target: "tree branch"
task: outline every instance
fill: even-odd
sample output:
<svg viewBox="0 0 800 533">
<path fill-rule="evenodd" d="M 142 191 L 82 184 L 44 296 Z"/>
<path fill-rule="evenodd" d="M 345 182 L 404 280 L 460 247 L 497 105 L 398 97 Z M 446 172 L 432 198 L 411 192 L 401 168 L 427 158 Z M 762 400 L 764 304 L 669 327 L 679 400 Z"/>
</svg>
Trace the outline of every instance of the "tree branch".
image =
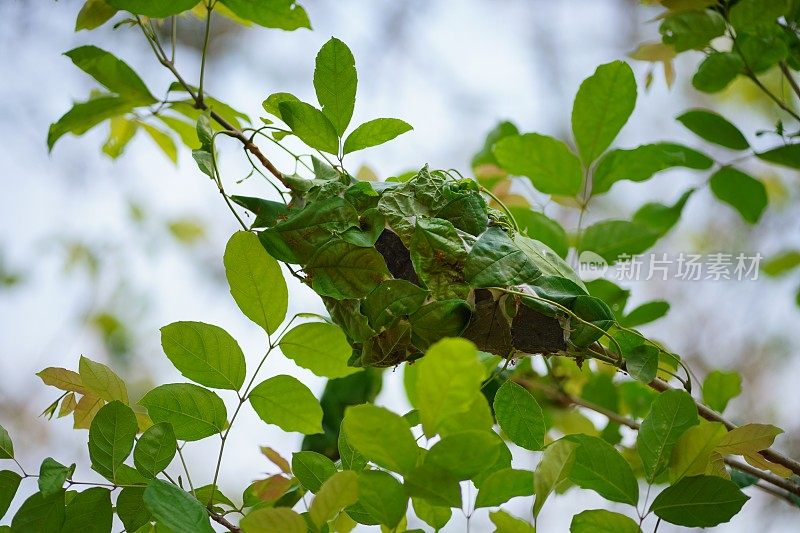
<svg viewBox="0 0 800 533">
<path fill-rule="evenodd" d="M 240 130 L 234 126 L 223 117 L 214 111 L 210 109 L 210 117 L 223 128 L 228 131 L 231 136 L 239 140 L 249 152 L 253 154 L 265 168 L 285 186 L 289 188 L 287 183 L 283 175 L 249 138 Z M 183 78 L 176 68 L 173 62 L 164 55 L 154 46 L 151 36 L 148 35 L 146 30 L 140 20 L 140 26 L 144 34 L 155 54 L 159 62 L 170 71 L 178 82 L 190 96 L 195 103 L 196 108 L 204 111 L 209 109 L 203 100 L 202 95 L 196 93 L 188 83 Z"/>
<path fill-rule="evenodd" d="M 542 393 L 555 402 L 564 405 L 573 405 L 582 407 L 598 413 L 619 424 L 635 430 L 640 430 L 640 423 L 613 411 L 580 398 L 573 396 L 558 389 L 540 382 L 519 377 L 512 377 L 512 380 L 529 390 L 535 390 Z M 800 497 L 800 486 L 788 479 L 782 478 L 770 472 L 765 472 L 734 459 L 725 457 L 724 461 L 727 465 L 738 470 L 746 473 Z M 773 494 L 794 503 L 789 496 L 778 491 L 767 491 Z M 722 420 L 714 420 L 724 423 Z"/>
<path fill-rule="evenodd" d="M 779 453 L 770 449 L 759 451 L 760 455 L 771 462 L 779 464 L 787 468 L 797 475 L 800 475 L 800 462 Z M 738 427 L 738 426 L 727 420 L 717 413 L 703 404 L 695 400 L 700 415 L 707 420 L 712 421 L 721 422 L 729 431 Z M 650 387 L 660 392 L 673 389 L 665 382 L 657 378 L 649 384 Z"/>
<path fill-rule="evenodd" d="M 229 521 L 223 516 L 216 513 L 210 509 L 208 509 L 209 514 L 212 520 L 216 522 L 226 528 L 233 533 L 241 533 L 241 529 L 233 524 Z"/>
</svg>

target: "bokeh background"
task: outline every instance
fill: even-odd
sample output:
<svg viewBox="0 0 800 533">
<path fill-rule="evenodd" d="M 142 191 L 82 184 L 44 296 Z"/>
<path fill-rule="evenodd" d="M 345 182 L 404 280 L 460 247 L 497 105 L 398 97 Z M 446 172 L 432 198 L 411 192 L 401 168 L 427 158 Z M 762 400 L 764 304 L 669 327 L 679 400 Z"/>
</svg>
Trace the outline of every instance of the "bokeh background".
<svg viewBox="0 0 800 533">
<path fill-rule="evenodd" d="M 116 162 L 99 152 L 108 132 L 101 126 L 80 139 L 65 137 L 48 156 L 45 139 L 48 126 L 95 85 L 61 53 L 89 42 L 109 50 L 133 65 L 157 95 L 172 81 L 154 60 L 140 32 L 125 28 L 73 33 L 78 0 L 1 0 L 0 5 L 0 418 L 14 438 L 22 465 L 34 472 L 43 456 L 80 464 L 75 479 L 96 479 L 88 467 L 85 432 L 72 431 L 70 419 L 47 421 L 38 415 L 56 396 L 33 374 L 48 365 L 76 368 L 80 353 L 111 365 L 127 379 L 134 398 L 156 383 L 182 380 L 161 352 L 158 328 L 175 320 L 199 320 L 221 325 L 237 338 L 251 361 L 259 359 L 266 343 L 262 331 L 242 316 L 227 292 L 221 258 L 226 240 L 238 227 L 210 181 L 198 171 L 185 148 L 174 166 L 141 132 Z M 352 173 L 365 165 L 382 178 L 429 163 L 434 168 L 456 168 L 468 175 L 471 156 L 482 146 L 484 136 L 500 119 L 511 119 L 522 129 L 569 139 L 571 103 L 579 84 L 598 64 L 626 57 L 640 42 L 657 39 L 657 9 L 630 0 L 310 0 L 304 2 L 315 30 L 288 33 L 216 22 L 207 75 L 207 91 L 255 117 L 262 116 L 260 102 L 273 91 L 288 91 L 313 102 L 311 79 L 316 51 L 332 34 L 346 40 L 357 60 L 359 87 L 354 123 L 379 116 L 397 116 L 414 125 L 414 131 L 387 145 L 355 154 L 347 164 Z M 699 377 L 714 368 L 742 372 L 745 392 L 726 412 L 736 422 L 759 421 L 784 427 L 776 447 L 797 457 L 800 453 L 800 396 L 796 390 L 800 371 L 800 310 L 794 302 L 800 279 L 795 275 L 776 279 L 761 276 L 755 281 L 644 281 L 624 283 L 633 290 L 633 304 L 660 297 L 673 303 L 669 315 L 644 329 L 682 355 Z M 662 173 L 646 184 L 622 183 L 592 205 L 588 220 L 628 216 L 646 201 L 672 202 L 691 185 L 703 188 L 689 200 L 680 224 L 654 250 L 661 253 L 759 252 L 766 256 L 800 245 L 800 181 L 796 172 L 780 172 L 749 160 L 739 164 L 767 183 L 771 204 L 758 226 L 747 226 L 734 211 L 714 200 L 704 184 L 705 176 L 681 169 Z M 776 143 L 753 134 L 772 127 L 779 115 L 749 84 L 740 81 L 714 98 L 691 89 L 690 78 L 702 54 L 689 52 L 677 60 L 675 84 L 669 89 L 659 65 L 632 61 L 640 87 L 636 111 L 615 144 L 626 147 L 659 140 L 677 140 L 706 150 L 725 162 L 736 157 L 703 144 L 673 119 L 689 107 L 710 107 L 731 118 L 757 147 Z M 235 497 L 253 478 L 275 469 L 257 450 L 268 444 L 289 458 L 301 440 L 244 413 L 226 451 L 220 489 Z M 798 509 L 749 488 L 752 499 L 734 520 L 713 530 L 723 532 L 787 532 L 798 528 Z M 539 520 L 541 532 L 567 531 L 573 513 L 607 505 L 593 492 L 576 489 L 547 503 Z M 264 180 L 250 176 L 238 148 L 231 144 L 222 148 L 224 177 L 229 194 L 270 195 Z M 188 18 L 180 24 L 179 69 L 196 80 L 202 26 Z M 215 442 L 185 447 L 195 480 L 211 480 Z M 325 382 L 277 354 L 269 360 L 264 376 L 290 372 L 320 392 Z M 401 371 L 388 372 L 378 403 L 405 410 Z M 317 296 L 290 278 L 290 312 L 324 310 Z M 551 203 L 545 208 L 568 229 L 576 227 L 575 215 Z M 472 532 L 492 530 L 485 509 L 468 520 Z M 517 498 L 507 508 L 519 517 L 530 517 L 530 507 Z M 457 511 L 445 531 L 466 531 L 467 519 Z M 291 162 L 267 145 L 266 150 L 282 168 L 291 169 Z M 25 481 L 12 510 L 34 489 L 34 481 Z M 536 458 L 519 454 L 514 467 L 533 468 Z M 643 84 L 652 68 L 654 78 L 648 91 Z"/>
</svg>

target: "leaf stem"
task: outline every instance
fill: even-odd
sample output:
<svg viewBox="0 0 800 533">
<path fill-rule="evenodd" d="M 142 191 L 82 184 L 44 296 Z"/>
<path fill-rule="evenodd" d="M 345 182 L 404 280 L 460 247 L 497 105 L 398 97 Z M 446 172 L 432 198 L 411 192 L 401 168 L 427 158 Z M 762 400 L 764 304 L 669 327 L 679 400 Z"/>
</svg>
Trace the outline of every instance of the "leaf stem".
<svg viewBox="0 0 800 533">
<path fill-rule="evenodd" d="M 177 451 L 179 458 L 184 470 L 191 492 L 194 493 L 194 489 L 190 474 L 184 457 L 182 451 L 183 446 L 177 447 Z M 185 441 L 184 444 L 185 446 Z"/>
<path fill-rule="evenodd" d="M 486 194 L 492 198 L 496 202 L 497 202 L 512 222 L 514 228 L 517 232 L 521 233 L 520 228 L 514 216 L 506 205 L 493 193 L 488 189 L 486 187 L 480 186 L 480 191 Z"/>
<path fill-rule="evenodd" d="M 204 90 L 203 92 L 204 85 L 206 62 L 210 33 L 211 23 L 213 11 L 213 5 L 210 1 L 205 4 L 207 14 L 205 28 L 204 38 L 201 53 L 201 57 L 200 74 L 198 86 L 198 98 L 197 103 L 202 104 L 204 96 Z"/>
</svg>

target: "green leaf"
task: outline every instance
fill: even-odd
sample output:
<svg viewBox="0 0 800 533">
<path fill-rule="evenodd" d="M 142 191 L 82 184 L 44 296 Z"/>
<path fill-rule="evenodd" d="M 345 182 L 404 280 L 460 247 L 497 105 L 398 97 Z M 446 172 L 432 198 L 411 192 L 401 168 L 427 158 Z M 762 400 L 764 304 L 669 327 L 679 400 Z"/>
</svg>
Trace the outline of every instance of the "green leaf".
<svg viewBox="0 0 800 533">
<path fill-rule="evenodd" d="M 555 138 L 534 133 L 503 137 L 494 145 L 493 153 L 499 164 L 510 173 L 528 177 L 535 188 L 545 194 L 572 196 L 579 192 L 583 179 L 580 161 L 565 143 Z"/>
<path fill-rule="evenodd" d="M 106 0 L 108 4 L 120 10 L 128 11 L 136 15 L 141 15 L 153 18 L 165 18 L 182 12 L 190 9 L 197 4 L 197 0 L 173 0 L 169 2 L 164 2 L 161 0 Z"/>
<path fill-rule="evenodd" d="M 274 28 L 292 31 L 301 28 L 311 28 L 307 13 L 303 7 L 296 3 L 296 0 L 271 0 L 266 2 L 251 0 L 219 0 L 237 16 L 268 28 Z"/>
<path fill-rule="evenodd" d="M 397 319 L 405 317 L 414 313 L 424 304 L 429 292 L 405 280 L 393 279 L 383 282 L 364 299 L 361 304 L 361 310 L 369 320 L 370 326 L 376 330 L 389 325 Z"/>
<path fill-rule="evenodd" d="M 223 505 L 234 509 L 238 507 L 215 486 L 210 484 L 195 488 L 192 492 L 199 501 L 205 505 L 212 505 L 216 506 Z"/>
<path fill-rule="evenodd" d="M 659 236 L 666 235 L 679 220 L 684 207 L 689 198 L 694 194 L 695 189 L 689 189 L 683 193 L 679 199 L 674 204 L 670 206 L 654 202 L 645 204 L 635 212 L 632 218 L 632 222 L 638 224 L 642 224 Z"/>
<path fill-rule="evenodd" d="M 332 240 L 319 248 L 317 252 L 309 261 L 305 269 L 312 278 L 312 287 L 317 294 L 338 299 L 361 298 L 365 296 L 390 275 L 382 256 L 373 248 L 367 248 L 356 246 L 340 240 Z"/>
<path fill-rule="evenodd" d="M 0 473 L 0 519 L 2 519 L 9 508 L 16 494 L 22 478 L 20 475 L 15 472 L 8 470 L 2 470 Z"/>
<path fill-rule="evenodd" d="M 716 411 L 722 413 L 730 400 L 740 395 L 742 391 L 742 377 L 736 372 L 723 372 L 718 370 L 714 370 L 708 374 L 703 382 L 703 402 Z"/>
<path fill-rule="evenodd" d="M 302 451 L 293 454 L 292 461 L 292 471 L 295 476 L 306 489 L 313 493 L 318 492 L 323 483 L 337 472 L 337 468 L 331 459 L 318 453 L 311 451 Z"/>
<path fill-rule="evenodd" d="M 148 484 L 143 495 L 143 501 L 155 520 L 159 523 L 177 532 L 210 533 L 214 531 L 209 522 L 209 517 L 205 508 L 196 498 L 179 487 L 171 483 L 157 479 L 152 479 Z"/>
<path fill-rule="evenodd" d="M 369 461 L 365 458 L 350 444 L 349 439 L 343 426 L 340 427 L 339 436 L 337 442 L 337 449 L 338 449 L 343 469 L 357 470 L 361 470 L 365 468 L 368 462 Z"/>
<path fill-rule="evenodd" d="M 266 253 L 258 238 L 250 232 L 238 231 L 229 240 L 225 250 L 224 263 L 231 294 L 242 312 L 251 320 L 262 327 L 268 333 L 274 333 L 285 318 L 288 302 L 288 291 L 280 267 L 276 261 Z"/>
<path fill-rule="evenodd" d="M 594 224 L 585 229 L 580 242 L 579 251 L 591 251 L 599 255 L 609 264 L 615 263 L 623 256 L 640 254 L 650 248 L 660 236 L 659 232 L 654 231 L 643 224 L 622 220 L 606 220 Z"/>
<path fill-rule="evenodd" d="M 341 329 L 333 324 L 318 322 L 312 322 L 299 325 L 288 331 L 281 339 L 279 345 L 283 354 L 294 361 L 297 365 L 310 370 L 315 374 L 322 377 L 335 378 L 344 377 L 360 370 L 346 365 L 353 350 Z"/>
<path fill-rule="evenodd" d="M 563 439 L 561 439 L 547 446 L 537 467 L 534 474 L 534 489 L 535 499 L 532 512 L 534 516 L 538 515 L 548 497 L 558 485 L 568 478 L 570 472 L 575 459 L 575 451 L 579 444 Z"/>
<path fill-rule="evenodd" d="M 448 471 L 460 480 L 472 479 L 483 471 L 493 466 L 500 453 L 501 442 L 493 431 L 477 431 L 473 430 L 453 433 L 443 438 L 432 447 L 425 456 L 424 463 L 433 465 Z"/>
<path fill-rule="evenodd" d="M 481 150 L 474 155 L 471 161 L 471 167 L 477 179 L 483 184 L 490 188 L 499 180 L 505 178 L 506 174 L 499 168 L 499 163 L 493 153 L 492 147 L 501 139 L 505 137 L 519 135 L 519 131 L 514 123 L 507 121 L 501 121 L 487 135 Z"/>
<path fill-rule="evenodd" d="M 120 466 L 130 454 L 133 449 L 135 437 L 138 431 L 138 426 L 135 415 L 128 406 L 118 401 L 112 401 L 101 408 L 93 419 L 89 432 L 89 453 L 93 469 L 113 482 L 117 477 L 117 473 Z"/>
<path fill-rule="evenodd" d="M 574 516 L 570 525 L 570 533 L 638 533 L 641 531 L 638 525 L 633 519 L 621 514 L 601 509 L 595 510 L 586 510 Z"/>
<path fill-rule="evenodd" d="M 412 338 L 414 345 L 423 348 L 427 347 L 445 337 L 458 337 L 467 326 L 471 315 L 471 310 L 467 302 L 457 299 L 450 299 L 430 303 L 423 306 L 408 318 L 412 326 Z"/>
<path fill-rule="evenodd" d="M 628 328 L 634 328 L 638 326 L 652 322 L 664 316 L 669 311 L 670 307 L 669 303 L 663 300 L 654 300 L 656 301 L 647 302 L 635 308 L 623 317 L 620 321 L 621 325 Z"/>
<path fill-rule="evenodd" d="M 514 237 L 514 242 L 529 258 L 538 269 L 542 272 L 543 276 L 537 280 L 537 284 L 546 277 L 556 277 L 565 278 L 581 288 L 585 287 L 583 283 L 580 279 L 577 274 L 563 259 L 547 246 L 541 242 L 517 233 Z"/>
<path fill-rule="evenodd" d="M 413 127 L 404 121 L 396 118 L 379 118 L 370 120 L 360 125 L 348 135 L 344 143 L 343 149 L 343 153 L 346 154 L 386 143 L 404 133 L 413 130 Z"/>
<path fill-rule="evenodd" d="M 105 120 L 128 113 L 140 104 L 128 98 L 110 95 L 100 95 L 83 102 L 74 104 L 72 108 L 57 121 L 49 127 L 47 139 L 48 150 L 51 151 L 54 145 L 64 134 L 71 133 L 78 135 L 82 135 Z"/>
<path fill-rule="evenodd" d="M 768 201 L 766 189 L 762 182 L 732 167 L 724 167 L 712 175 L 710 182 L 711 190 L 718 199 L 728 204 L 738 211 L 744 220 L 752 224 L 757 222 L 767 205 Z"/>
<path fill-rule="evenodd" d="M 634 149 L 616 149 L 610 151 L 602 157 L 593 174 L 592 194 L 597 195 L 608 191 L 617 181 L 626 180 L 637 182 L 646 181 L 657 173 L 671 168 L 682 167 L 701 170 L 711 168 L 713 160 L 701 153 L 682 145 L 671 143 L 642 144 Z"/>
<path fill-rule="evenodd" d="M 786 0 L 741 0 L 730 8 L 729 17 L 730 24 L 738 31 L 752 31 L 757 32 L 762 29 L 768 29 L 776 24 L 777 20 L 787 13 L 789 9 Z"/>
<path fill-rule="evenodd" d="M 177 451 L 177 441 L 171 425 L 167 423 L 158 423 L 147 429 L 137 442 L 134 452 L 134 463 L 138 471 L 147 477 L 154 478 L 159 473 L 166 469 L 172 461 Z"/>
<path fill-rule="evenodd" d="M 237 390 L 243 385 L 246 371 L 244 354 L 235 339 L 221 327 L 199 322 L 186 322 L 174 322 L 161 328 L 161 343 L 165 353 L 172 363 L 186 378 L 208 387 Z"/>
<path fill-rule="evenodd" d="M 664 18 L 659 28 L 664 43 L 672 46 L 679 53 L 688 50 L 695 49 L 699 50 L 707 46 L 711 40 L 724 34 L 726 25 L 722 16 L 715 11 L 703 10 L 690 10 L 673 13 Z"/>
<path fill-rule="evenodd" d="M 281 117 L 279 106 L 281 102 L 291 101 L 296 102 L 301 102 L 297 97 L 290 93 L 284 92 L 278 92 L 272 94 L 262 102 L 262 106 L 266 112 L 267 112 L 280 119 Z"/>
<path fill-rule="evenodd" d="M 496 507 L 506 503 L 512 498 L 522 496 L 529 496 L 533 494 L 534 490 L 534 476 L 533 472 L 525 470 L 518 470 L 507 468 L 495 472 L 488 476 L 482 483 L 475 502 L 475 508 L 488 507 Z"/>
<path fill-rule="evenodd" d="M 350 50 L 345 43 L 333 37 L 324 44 L 317 55 L 313 81 L 318 101 L 322 107 L 322 111 L 334 126 L 339 136 L 343 135 L 352 117 L 356 97 L 357 77 L 354 58 Z"/>
<path fill-rule="evenodd" d="M 428 503 L 435 506 L 460 508 L 462 504 L 461 488 L 457 477 L 448 471 L 430 463 L 424 463 L 405 475 L 404 484 L 407 494 L 413 497 L 423 499 Z"/>
<path fill-rule="evenodd" d="M 660 394 L 653 403 L 650 412 L 642 423 L 637 440 L 637 450 L 642 461 L 646 479 L 651 482 L 665 469 L 669 461 L 673 447 L 681 435 L 690 427 L 698 424 L 698 412 L 694 401 L 687 392 L 679 390 L 669 390 Z"/>
<path fill-rule="evenodd" d="M 143 498 L 145 487 L 126 487 L 122 489 L 117 498 L 115 508 L 117 514 L 127 531 L 136 531 L 150 521 L 151 517 L 150 513 L 145 506 Z"/>
<path fill-rule="evenodd" d="M 162 385 L 150 391 L 138 402 L 147 409 L 150 417 L 154 423 L 167 422 L 171 424 L 176 438 L 180 440 L 193 441 L 199 440 L 221 432 L 226 425 L 227 411 L 221 398 L 213 392 L 197 385 L 184 383 Z"/>
<path fill-rule="evenodd" d="M 320 404 L 308 387 L 292 376 L 280 375 L 268 379 L 259 384 L 250 392 L 249 397 L 250 402 L 256 412 L 262 420 L 270 424 L 275 424 L 285 431 L 289 432 L 296 431 L 305 434 L 322 433 L 322 419 L 323 413 Z"/>
<path fill-rule="evenodd" d="M 745 150 L 751 147 L 739 129 L 726 119 L 717 113 L 707 110 L 699 109 L 695 109 L 686 112 L 676 118 L 677 120 L 694 133 L 700 137 L 708 141 L 733 150 Z"/>
<path fill-rule="evenodd" d="M 732 52 L 712 52 L 702 61 L 692 79 L 693 86 L 700 91 L 708 93 L 713 93 L 718 92 L 724 89 L 744 70 L 745 66 L 741 56 Z"/>
<path fill-rule="evenodd" d="M 338 154 L 339 141 L 337 132 L 333 124 L 323 112 L 304 102 L 287 100 L 279 103 L 279 110 L 282 118 L 296 136 L 302 140 L 308 146 L 334 155 Z"/>
<path fill-rule="evenodd" d="M 359 216 L 353 206 L 343 198 L 337 196 L 328 199 L 315 202 L 313 209 L 303 209 L 290 215 L 289 218 L 260 233 L 260 240 L 271 255 L 279 260 L 291 263 L 304 264 L 317 253 L 320 247 L 332 240 L 332 233 L 342 233 L 350 228 L 359 226 Z"/>
<path fill-rule="evenodd" d="M 214 158 L 211 152 L 204 149 L 192 150 L 192 156 L 198 167 L 201 171 L 212 179 L 216 179 L 216 171 L 214 162 Z"/>
<path fill-rule="evenodd" d="M 543 213 L 526 208 L 516 207 L 511 206 L 509 209 L 520 228 L 521 232 L 531 238 L 543 243 L 554 251 L 559 257 L 566 258 L 569 247 L 569 243 L 566 232 L 560 224 Z"/>
<path fill-rule="evenodd" d="M 390 528 L 395 528 L 405 516 L 409 498 L 406 494 L 403 485 L 391 475 L 385 472 L 376 470 L 369 470 L 358 473 L 358 501 L 356 505 L 359 509 L 365 512 L 377 523 Z"/>
<path fill-rule="evenodd" d="M 209 112 L 204 112 L 198 116 L 196 124 L 196 133 L 202 147 L 210 152 L 213 145 L 213 133 L 214 135 Z"/>
<path fill-rule="evenodd" d="M 348 443 L 367 459 L 384 468 L 403 474 L 410 472 L 416 464 L 419 453 L 419 449 L 407 423 L 402 417 L 384 408 L 369 404 L 347 407 L 341 429 L 346 433 Z"/>
<path fill-rule="evenodd" d="M 414 229 L 410 247 L 411 260 L 415 271 L 419 276 L 424 285 L 430 290 L 434 299 L 440 300 L 452 298 L 466 299 L 470 288 L 466 283 L 460 267 L 466 259 L 467 253 L 461 235 L 451 222 L 438 218 L 431 219 L 418 217 Z"/>
<path fill-rule="evenodd" d="M 659 356 L 660 352 L 659 349 L 650 345 L 642 344 L 627 351 L 623 351 L 623 355 L 628 373 L 635 379 L 644 383 L 648 384 L 655 379 L 658 369 Z"/>
<path fill-rule="evenodd" d="M 125 404 L 128 404 L 128 395 L 126 386 L 123 380 L 118 376 L 107 366 L 89 359 L 81 355 L 79 363 L 79 372 L 83 386 L 107 402 L 117 400 Z"/>
<path fill-rule="evenodd" d="M 782 146 L 763 152 L 756 153 L 756 156 L 761 159 L 768 162 L 796 169 L 800 169 L 800 144 L 791 144 Z"/>
<path fill-rule="evenodd" d="M 489 287 L 500 287 L 530 283 L 540 276 L 541 272 L 524 251 L 519 248 L 503 230 L 498 227 L 490 227 L 477 240 L 470 251 L 464 266 L 464 276 L 472 287 L 482 288 Z"/>
<path fill-rule="evenodd" d="M 629 504 L 634 506 L 638 503 L 639 491 L 638 484 L 630 465 L 615 448 L 600 438 L 581 434 L 567 436 L 562 438 L 579 445 L 575 450 L 575 458 L 567 478 L 581 488 L 593 490 L 608 500 Z"/>
<path fill-rule="evenodd" d="M 766 275 L 775 277 L 786 273 L 800 266 L 800 250 L 786 250 L 768 259 L 762 266 L 762 270 Z"/>
<path fill-rule="evenodd" d="M 108 489 L 100 487 L 93 487 L 76 494 L 66 505 L 65 520 L 60 533 L 110 533 L 112 529 L 113 515 L 110 493 Z"/>
<path fill-rule="evenodd" d="M 313 523 L 318 527 L 335 517 L 344 508 L 355 503 L 358 499 L 359 492 L 358 481 L 358 475 L 352 471 L 343 471 L 335 474 L 324 483 L 316 495 L 309 508 L 309 514 Z"/>
<path fill-rule="evenodd" d="M 288 508 L 284 507 L 261 507 L 254 510 L 245 516 L 241 521 L 239 525 L 244 533 L 308 533 L 308 526 L 305 521 L 300 515 Z"/>
<path fill-rule="evenodd" d="M 109 20 L 117 13 L 117 9 L 113 7 L 105 0 L 87 0 L 79 12 L 76 20 L 75 31 L 95 29 Z"/>
<path fill-rule="evenodd" d="M 684 477 L 705 474 L 715 448 L 728 431 L 720 422 L 709 422 L 693 426 L 686 430 L 677 441 L 672 450 L 668 470 L 670 483 L 674 483 Z"/>
<path fill-rule="evenodd" d="M 60 533 L 65 517 L 65 492 L 61 490 L 47 497 L 38 491 L 24 501 L 14 516 L 11 523 L 11 532 L 16 533 L 30 532 L 43 533 Z"/>
<path fill-rule="evenodd" d="M 658 517 L 673 524 L 691 527 L 711 527 L 728 521 L 737 514 L 749 497 L 742 493 L 734 482 L 715 476 L 703 476 L 684 477 L 677 483 L 667 488 L 656 497 L 650 508 Z"/>
<path fill-rule="evenodd" d="M 528 450 L 542 450 L 546 428 L 543 413 L 535 398 L 523 387 L 511 381 L 507 381 L 497 392 L 494 399 L 494 409 L 498 424 L 512 442 Z"/>
<path fill-rule="evenodd" d="M 494 533 L 535 533 L 535 528 L 523 520 L 501 510 L 490 512 L 489 517 L 496 528 Z"/>
<path fill-rule="evenodd" d="M 473 343 L 463 339 L 443 339 L 432 346 L 418 363 L 419 371 L 416 389 L 417 407 L 420 413 L 422 424 L 426 435 L 433 436 L 437 431 L 441 421 L 451 415 L 465 412 L 469 409 L 475 396 L 479 395 L 479 389 L 484 377 L 484 372 L 479 360 L 477 351 Z"/>
<path fill-rule="evenodd" d="M 449 522 L 452 517 L 452 508 L 433 505 L 423 498 L 416 498 L 412 498 L 412 503 L 416 516 L 437 531 L 441 530 Z"/>
<path fill-rule="evenodd" d="M 754 74 L 759 74 L 767 71 L 785 59 L 789 52 L 783 35 L 779 30 L 771 33 L 762 33 L 755 35 L 744 33 L 738 34 L 736 42 L 736 50 L 741 56 L 748 70 Z"/>
<path fill-rule="evenodd" d="M 0 459 L 14 459 L 14 450 L 13 443 L 7 430 L 0 424 Z"/>
<path fill-rule="evenodd" d="M 598 67 L 593 75 L 586 79 L 581 85 L 575 98 L 572 114 L 572 129 L 581 158 L 587 166 L 609 147 L 630 116 L 635 106 L 637 94 L 636 84 L 632 70 L 626 62 L 615 61 Z"/>
<path fill-rule="evenodd" d="M 91 76 L 103 86 L 122 97 L 126 97 L 138 105 L 149 105 L 157 102 L 156 98 L 152 95 L 140 77 L 127 64 L 108 52 L 97 47 L 88 45 L 73 49 L 63 54 L 71 59 L 76 66 Z"/>
<path fill-rule="evenodd" d="M 38 487 L 41 493 L 44 497 L 48 497 L 61 491 L 65 482 L 75 471 L 76 465 L 74 464 L 68 467 L 62 464 L 50 457 L 45 458 L 40 467 L 38 479 Z"/>
</svg>

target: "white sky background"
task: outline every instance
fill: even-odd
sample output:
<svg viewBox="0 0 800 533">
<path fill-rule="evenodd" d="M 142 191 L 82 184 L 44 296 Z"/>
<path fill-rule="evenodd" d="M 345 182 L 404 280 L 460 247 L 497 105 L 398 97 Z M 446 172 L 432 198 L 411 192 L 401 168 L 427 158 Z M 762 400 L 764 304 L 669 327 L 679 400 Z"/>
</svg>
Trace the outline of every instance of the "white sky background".
<svg viewBox="0 0 800 533">
<path fill-rule="evenodd" d="M 32 374 L 46 366 L 76 367 L 79 354 L 103 360 L 104 348 L 76 319 L 94 291 L 102 301 L 125 278 L 125 290 L 113 297 L 129 311 L 137 342 L 129 377 L 134 398 L 150 382 L 182 381 L 161 352 L 158 328 L 175 320 L 199 320 L 221 325 L 239 340 L 252 367 L 263 352 L 263 332 L 241 315 L 226 290 L 221 259 L 226 239 L 238 227 L 211 183 L 198 171 L 184 148 L 177 169 L 140 134 L 116 163 L 98 152 L 106 134 L 104 126 L 79 139 L 64 137 L 48 158 L 45 141 L 47 126 L 96 85 L 60 54 L 81 44 L 95 44 L 116 53 L 141 73 L 156 96 L 172 80 L 154 61 L 141 35 L 133 30 L 72 32 L 79 1 L 1 0 L 0 5 L 0 181 L 0 248 L 8 264 L 25 270 L 25 284 L 0 293 L 0 414 L 14 439 L 23 465 L 32 472 L 47 454 L 64 463 L 79 460 L 77 479 L 95 479 L 87 466 L 85 432 L 73 432 L 65 419 L 51 422 L 34 418 L 55 396 Z M 311 79 L 315 52 L 333 34 L 348 42 L 356 58 L 360 82 L 353 124 L 381 116 L 394 116 L 410 122 L 416 130 L 384 146 L 352 155 L 348 165 L 352 172 L 366 162 L 383 177 L 421 165 L 468 170 L 470 157 L 481 145 L 485 134 L 499 119 L 510 118 L 522 129 L 568 138 L 571 102 L 579 84 L 598 64 L 623 57 L 641 41 L 655 39 L 657 25 L 644 23 L 657 13 L 620 0 L 526 1 L 451 0 L 447 1 L 313 0 L 305 3 L 316 31 L 283 32 L 255 27 L 220 39 L 208 64 L 207 87 L 212 94 L 258 118 L 262 99 L 274 91 L 291 91 L 304 100 L 314 101 Z M 727 413 L 741 422 L 775 423 L 788 431 L 778 439 L 778 448 L 800 452 L 798 437 L 798 310 L 793 304 L 798 279 L 747 282 L 636 282 L 631 304 L 663 296 L 673 304 L 670 314 L 645 330 L 686 356 L 699 374 L 714 368 L 743 370 L 746 399 L 734 400 Z M 659 251 L 760 251 L 766 256 L 800 242 L 797 174 L 784 174 L 790 197 L 783 207 L 771 204 L 761 223 L 752 229 L 703 189 L 690 200 L 679 227 L 655 248 Z M 636 112 L 615 144 L 626 147 L 659 140 L 681 140 L 727 160 L 736 156 L 711 149 L 686 133 L 672 118 L 691 106 L 711 106 L 729 115 L 755 144 L 754 130 L 771 126 L 772 119 L 735 101 L 719 102 L 698 95 L 688 84 L 698 56 L 681 58 L 675 89 L 667 91 L 659 68 L 651 92 L 642 90 L 647 64 L 632 62 L 640 88 Z M 290 457 L 301 437 L 267 426 L 245 409 L 227 447 L 220 488 L 235 500 L 249 481 L 273 468 L 258 452 L 258 445 L 270 445 Z M 589 218 L 625 217 L 649 199 L 670 203 L 690 186 L 702 186 L 704 175 L 674 170 L 645 184 L 620 184 L 594 205 Z M 797 526 L 797 512 L 750 489 L 753 499 L 732 522 L 713 530 L 783 532 Z M 107 263 L 101 283 L 93 287 L 80 275 L 65 276 L 58 238 L 80 239 L 102 247 Z M 573 513 L 608 505 L 593 492 L 575 489 L 549 501 L 539 518 L 540 532 L 566 532 Z M 188 250 L 166 238 L 159 221 L 190 215 L 202 218 L 209 232 L 201 245 Z M 228 193 L 263 195 L 269 190 L 256 178 L 234 185 L 247 171 L 237 150 L 222 148 Z M 186 447 L 196 486 L 210 482 L 215 452 L 201 443 Z M 275 353 L 262 377 L 289 372 L 320 392 L 325 382 Z M 379 403 L 405 410 L 401 373 L 388 371 Z M 316 296 L 290 279 L 290 312 L 323 310 Z M 181 48 L 178 66 L 191 81 L 197 78 L 197 53 Z M 132 199 L 144 207 L 149 216 L 143 227 L 131 223 L 127 205 Z M 472 516 L 471 531 L 490 531 L 486 510 Z M 524 499 L 516 499 L 506 509 L 522 518 L 530 515 Z M 560 216 L 565 227 L 573 229 L 577 220 L 550 205 L 547 214 Z M 464 517 L 457 513 L 445 531 L 464 531 Z M 534 468 L 533 457 L 518 454 L 514 467 Z M 33 481 L 25 481 L 12 510 L 33 487 Z M 288 163 L 265 143 L 264 150 L 285 168 Z M 746 162 L 744 167 L 758 174 L 766 168 Z M 666 523 L 658 531 L 673 531 Z"/>
</svg>

